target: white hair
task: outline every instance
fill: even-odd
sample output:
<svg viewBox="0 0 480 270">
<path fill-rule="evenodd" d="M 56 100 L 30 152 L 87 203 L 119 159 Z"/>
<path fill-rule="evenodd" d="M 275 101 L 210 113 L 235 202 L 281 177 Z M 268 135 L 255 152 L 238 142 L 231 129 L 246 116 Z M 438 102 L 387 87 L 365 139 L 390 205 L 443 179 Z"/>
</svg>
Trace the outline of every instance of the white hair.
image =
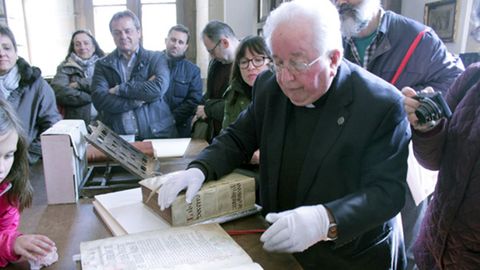
<svg viewBox="0 0 480 270">
<path fill-rule="evenodd" d="M 343 49 L 339 15 L 337 10 L 330 0 L 297 0 L 283 3 L 277 8 L 271 12 L 266 21 L 264 28 L 264 33 L 267 44 L 272 50 L 271 36 L 275 29 L 281 24 L 285 22 L 289 23 L 301 20 L 303 21 L 308 20 L 311 24 L 310 31 L 316 44 L 312 44 L 313 48 L 321 55 L 325 55 L 333 50 L 338 50 L 343 53 Z M 300 39 L 298 42 L 302 42 Z"/>
<path fill-rule="evenodd" d="M 347 37 L 358 37 L 359 33 L 365 29 L 370 21 L 375 17 L 381 7 L 381 3 L 380 0 L 365 0 L 357 4 L 353 4 L 345 3 L 340 6 L 344 7 L 348 7 L 346 12 L 344 8 L 340 8 L 344 11 L 340 11 L 340 15 L 342 26 L 342 34 Z"/>
</svg>

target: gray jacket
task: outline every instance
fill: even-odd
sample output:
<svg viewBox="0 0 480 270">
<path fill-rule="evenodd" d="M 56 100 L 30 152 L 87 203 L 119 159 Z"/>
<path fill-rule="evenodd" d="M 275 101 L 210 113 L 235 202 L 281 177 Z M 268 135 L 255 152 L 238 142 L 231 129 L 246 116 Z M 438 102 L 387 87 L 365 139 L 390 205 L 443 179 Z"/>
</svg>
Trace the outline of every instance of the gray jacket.
<svg viewBox="0 0 480 270">
<path fill-rule="evenodd" d="M 54 88 L 57 103 L 63 107 L 64 111 L 64 119 L 83 119 L 87 125 L 90 123 L 91 113 L 91 90 L 90 86 L 91 80 L 87 79 L 82 68 L 74 61 L 70 58 L 66 59 L 57 67 L 57 71 L 51 83 L 53 90 Z M 69 86 L 73 82 L 77 82 L 79 88 L 74 88 Z"/>
<path fill-rule="evenodd" d="M 176 134 L 175 121 L 168 105 L 163 98 L 169 86 L 169 69 L 167 64 L 166 57 L 163 53 L 150 51 L 140 48 L 137 54 L 137 58 L 128 81 L 122 81 L 122 76 L 118 69 L 119 65 L 118 50 L 114 51 L 104 58 L 97 61 L 92 81 L 92 101 L 99 114 L 99 119 L 118 134 L 135 134 L 137 141 L 149 138 L 163 138 L 174 137 Z M 108 90 L 116 85 L 120 86 L 117 94 L 109 94 Z"/>
<path fill-rule="evenodd" d="M 18 88 L 12 92 L 8 98 L 8 102 L 13 106 L 23 125 L 29 144 L 29 158 L 31 163 L 34 163 L 41 155 L 40 134 L 52 126 L 61 119 L 61 115 L 58 113 L 54 92 L 47 82 L 41 76 L 41 72 L 39 68 L 30 66 L 23 58 L 18 57 L 17 64 L 21 78 Z"/>
</svg>

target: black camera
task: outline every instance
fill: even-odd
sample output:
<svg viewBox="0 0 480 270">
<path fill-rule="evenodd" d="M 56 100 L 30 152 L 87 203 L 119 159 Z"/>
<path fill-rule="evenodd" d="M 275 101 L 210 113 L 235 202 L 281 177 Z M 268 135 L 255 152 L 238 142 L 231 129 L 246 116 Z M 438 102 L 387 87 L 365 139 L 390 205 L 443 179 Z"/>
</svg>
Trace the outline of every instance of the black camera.
<svg viewBox="0 0 480 270">
<path fill-rule="evenodd" d="M 414 98 L 420 102 L 420 106 L 416 109 L 415 113 L 418 119 L 418 124 L 424 124 L 432 121 L 436 121 L 444 117 L 449 118 L 451 117 L 452 113 L 449 107 L 442 96 L 439 92 L 430 93 L 426 93 L 420 92 Z"/>
</svg>

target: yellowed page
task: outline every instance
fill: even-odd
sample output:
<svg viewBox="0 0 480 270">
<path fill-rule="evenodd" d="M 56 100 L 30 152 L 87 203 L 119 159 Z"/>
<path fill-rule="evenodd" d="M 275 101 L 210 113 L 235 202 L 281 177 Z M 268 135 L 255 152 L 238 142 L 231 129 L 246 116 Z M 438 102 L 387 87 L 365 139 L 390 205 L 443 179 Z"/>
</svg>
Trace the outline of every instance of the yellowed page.
<svg viewBox="0 0 480 270">
<path fill-rule="evenodd" d="M 102 270 L 110 269 L 147 270 L 173 269 L 177 270 L 194 269 L 204 270 L 217 269 L 228 269 L 241 266 L 237 269 L 262 269 L 254 264 L 248 254 L 217 224 L 203 224 L 185 227 L 177 227 L 168 229 L 128 235 L 81 243 L 80 247 L 82 266 L 82 270 Z"/>
</svg>

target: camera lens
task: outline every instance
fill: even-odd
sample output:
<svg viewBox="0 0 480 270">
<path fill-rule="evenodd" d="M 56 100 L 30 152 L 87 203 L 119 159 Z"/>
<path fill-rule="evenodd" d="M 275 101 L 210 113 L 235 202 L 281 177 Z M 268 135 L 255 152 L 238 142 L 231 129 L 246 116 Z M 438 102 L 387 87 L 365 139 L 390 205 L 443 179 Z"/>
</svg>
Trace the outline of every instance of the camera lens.
<svg viewBox="0 0 480 270">
<path fill-rule="evenodd" d="M 437 105 L 434 101 L 427 97 L 420 99 L 421 104 L 417 109 L 415 112 L 416 115 L 420 124 L 423 124 L 434 120 L 438 120 L 441 116 L 442 115 L 442 111 Z"/>
</svg>

